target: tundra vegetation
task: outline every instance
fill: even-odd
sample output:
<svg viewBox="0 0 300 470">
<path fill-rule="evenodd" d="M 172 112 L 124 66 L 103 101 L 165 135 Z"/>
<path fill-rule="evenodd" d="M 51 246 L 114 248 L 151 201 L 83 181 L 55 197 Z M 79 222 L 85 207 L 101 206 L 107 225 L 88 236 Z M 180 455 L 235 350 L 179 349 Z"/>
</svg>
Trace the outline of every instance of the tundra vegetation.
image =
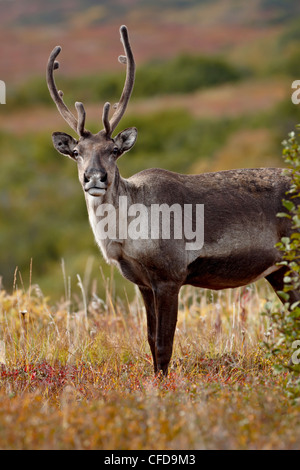
<svg viewBox="0 0 300 470">
<path fill-rule="evenodd" d="M 93 284 L 86 280 L 88 287 L 78 278 L 80 297 L 69 289 L 69 276 L 65 277 L 65 296 L 55 306 L 46 298 L 37 285 L 23 287 L 20 273 L 16 272 L 14 292 L 0 291 L 1 356 L 0 383 L 0 448 L 5 449 L 265 449 L 299 449 L 299 402 L 291 400 L 286 390 L 291 375 L 287 370 L 274 374 L 275 359 L 267 357 L 262 343 L 274 335 L 269 319 L 260 315 L 266 299 L 270 301 L 269 308 L 275 312 L 278 306 L 270 287 L 253 285 L 243 289 L 221 291 L 217 294 L 185 287 L 180 293 L 179 316 L 173 355 L 168 377 L 160 381 L 153 376 L 152 358 L 147 343 L 145 314 L 141 299 L 137 294 L 131 302 L 115 298 L 113 277 L 103 279 L 106 294 L 102 299 L 91 291 Z"/>
<path fill-rule="evenodd" d="M 163 450 L 186 449 L 299 449 L 299 366 L 290 362 L 293 341 L 299 337 L 299 304 L 295 303 L 288 314 L 286 304 L 282 307 L 267 284 L 214 292 L 185 286 L 180 292 L 179 313 L 174 352 L 168 377 L 161 379 L 153 376 L 151 356 L 146 336 L 145 311 L 138 291 L 130 301 L 125 293 L 123 302 L 116 294 L 113 273 L 108 278 L 101 272 L 105 293 L 100 299 L 87 269 L 83 280 L 77 275 L 77 294 L 72 292 L 70 279 L 62 262 L 61 269 L 65 295 L 54 305 L 29 278 L 29 286 L 25 288 L 21 273 L 15 270 L 13 292 L 0 291 L 0 322 L 1 330 L 0 353 L 0 449 L 158 449 Z M 283 260 L 291 268 L 281 295 L 288 304 L 288 291 L 299 287 L 299 238 L 295 235 L 299 225 L 298 207 L 284 203 L 296 229 L 289 240 L 283 239 L 279 247 L 283 252 Z M 284 156 L 295 169 L 291 193 L 297 197 L 299 191 L 299 145 L 293 132 L 285 143 Z"/>
<path fill-rule="evenodd" d="M 169 376 L 160 382 L 153 376 L 151 355 L 147 344 L 144 306 L 133 286 L 123 282 L 120 275 L 106 266 L 100 257 L 87 222 L 86 208 L 78 183 L 75 168 L 64 158 L 54 157 L 50 134 L 57 122 L 56 111 L 52 113 L 44 76 L 44 60 L 27 61 L 32 72 L 23 82 L 13 79 L 21 74 L 13 70 L 8 80 L 6 105 L 1 107 L 0 124 L 1 163 L 0 182 L 1 283 L 0 302 L 0 449 L 299 449 L 300 434 L 298 381 L 292 383 L 289 345 L 296 339 L 295 332 L 289 323 L 285 332 L 281 327 L 282 313 L 280 302 L 264 281 L 247 287 L 218 293 L 185 287 L 180 294 L 178 323 Z M 291 103 L 291 82 L 300 78 L 299 39 L 298 1 L 262 0 L 247 3 L 245 18 L 234 2 L 227 2 L 221 15 L 222 27 L 236 11 L 236 22 L 243 21 L 238 42 L 234 23 L 225 32 L 232 42 L 223 44 L 224 32 L 214 15 L 216 2 L 203 2 L 205 17 L 198 1 L 189 1 L 196 10 L 168 13 L 166 24 L 176 23 L 214 19 L 208 26 L 213 39 L 221 32 L 222 47 L 206 54 L 202 50 L 163 60 L 147 59 L 137 70 L 137 85 L 145 87 L 134 91 L 129 113 L 124 119 L 124 127 L 135 125 L 139 128 L 138 144 L 120 164 L 120 172 L 126 177 L 144 168 L 158 166 L 184 173 L 257 166 L 282 166 L 280 143 L 299 120 L 299 107 Z M 91 111 L 90 128 L 95 132 L 99 126 L 99 105 L 101 100 L 118 98 L 121 86 L 120 71 L 113 75 L 104 70 L 101 82 L 83 67 L 77 67 L 74 79 L 62 78 L 61 87 L 70 91 L 70 104 L 80 98 Z M 34 16 L 29 8 L 24 22 L 19 18 L 18 40 L 28 35 L 38 48 L 41 32 L 35 28 L 44 22 L 71 21 L 64 33 L 81 42 L 87 33 L 78 11 L 66 11 L 63 15 L 38 13 Z M 190 80 L 194 76 L 193 67 L 217 67 L 217 83 L 202 82 L 197 89 L 160 90 L 149 86 L 163 73 L 182 80 L 178 67 L 183 60 L 188 68 Z M 95 28 L 107 20 L 97 17 L 92 23 Z M 7 23 L 13 39 L 15 33 L 6 16 L 0 15 Z M 152 20 L 150 11 L 146 10 L 146 25 Z M 259 30 L 251 31 L 250 24 L 260 24 Z M 22 41 L 16 44 L 20 50 L 29 42 Z M 48 30 L 43 27 L 41 44 L 45 39 Z M 157 5 L 162 16 L 161 2 L 150 2 Z M 223 69 L 226 79 L 220 82 Z M 164 31 L 159 23 L 156 31 Z M 11 39 L 6 46 L 14 47 Z M 141 29 L 145 24 L 140 16 Z M 189 39 L 189 48 L 195 43 Z"/>
</svg>

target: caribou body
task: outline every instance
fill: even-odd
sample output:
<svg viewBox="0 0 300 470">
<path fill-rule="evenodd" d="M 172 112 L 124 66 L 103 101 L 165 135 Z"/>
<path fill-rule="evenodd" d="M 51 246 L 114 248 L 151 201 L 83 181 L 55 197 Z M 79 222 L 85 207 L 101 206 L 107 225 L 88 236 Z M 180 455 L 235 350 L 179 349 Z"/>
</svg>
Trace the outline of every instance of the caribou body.
<svg viewBox="0 0 300 470">
<path fill-rule="evenodd" d="M 277 213 L 283 211 L 282 200 L 290 185 L 290 177 L 278 168 L 243 169 L 206 173 L 198 175 L 183 175 L 160 169 L 147 169 L 127 179 L 122 178 L 117 167 L 117 159 L 134 146 L 137 136 L 137 128 L 128 128 L 113 137 L 113 132 L 124 114 L 133 88 L 135 73 L 135 66 L 126 26 L 121 26 L 120 33 L 126 56 L 122 56 L 118 59 L 128 67 L 123 92 L 111 119 L 109 119 L 110 103 L 105 103 L 103 110 L 103 130 L 94 135 L 85 129 L 85 111 L 82 103 L 75 103 L 78 114 L 77 120 L 62 100 L 63 93 L 57 90 L 52 72 L 59 66 L 55 60 L 61 48 L 57 46 L 50 54 L 47 71 L 47 81 L 50 93 L 64 119 L 78 135 L 79 139 L 60 132 L 53 133 L 53 143 L 57 150 L 77 162 L 79 177 L 85 196 L 90 223 L 96 240 L 107 262 L 117 265 L 123 276 L 138 286 L 146 306 L 148 339 L 153 358 L 154 371 L 166 374 L 171 357 L 177 317 L 179 289 L 185 284 L 212 289 L 234 288 L 248 284 L 265 277 L 277 292 L 283 288 L 284 267 L 277 265 L 281 258 L 275 244 L 290 233 L 289 222 L 286 218 L 278 218 Z M 167 208 L 168 223 L 172 226 L 165 237 L 161 230 L 152 231 L 154 222 L 161 229 L 164 222 L 161 217 L 153 222 L 147 210 L 155 207 L 162 216 L 163 209 Z M 126 222 L 125 227 L 133 220 L 140 226 L 134 237 L 130 237 L 124 228 L 124 217 Z M 189 235 L 183 231 L 181 236 L 176 235 L 176 227 L 185 221 L 190 223 Z M 197 239 L 198 229 L 203 235 L 202 243 L 191 245 L 191 233 Z M 200 205 L 203 209 L 200 228 L 195 217 Z M 300 292 L 291 292 L 290 301 L 300 300 Z M 113 229 L 109 237 L 106 229 L 112 220 Z M 143 212 L 143 219 L 136 220 L 133 216 Z M 122 204 L 124 200 L 129 210 L 125 213 Z"/>
</svg>

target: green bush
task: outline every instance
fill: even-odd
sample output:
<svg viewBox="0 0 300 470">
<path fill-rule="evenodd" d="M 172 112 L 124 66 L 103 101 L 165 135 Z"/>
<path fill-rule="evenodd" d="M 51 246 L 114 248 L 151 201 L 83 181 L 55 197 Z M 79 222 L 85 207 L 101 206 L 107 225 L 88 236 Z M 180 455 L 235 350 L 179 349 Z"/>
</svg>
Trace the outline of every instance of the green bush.
<svg viewBox="0 0 300 470">
<path fill-rule="evenodd" d="M 181 55 L 167 62 L 160 62 L 144 65 L 137 70 L 137 77 L 134 94 L 138 97 L 143 96 L 149 96 L 163 94 L 189 93 L 202 88 L 218 85 L 227 82 L 235 81 L 243 77 L 243 73 L 222 59 L 200 56 Z"/>
<path fill-rule="evenodd" d="M 278 214 L 279 217 L 286 217 L 291 220 L 292 228 L 292 233 L 290 237 L 282 237 L 280 242 L 276 245 L 282 254 L 282 260 L 280 264 L 287 267 L 287 271 L 284 280 L 284 290 L 278 293 L 284 303 L 282 308 L 276 312 L 270 311 L 270 305 L 267 304 L 265 314 L 268 315 L 271 321 L 271 327 L 275 334 L 272 340 L 266 343 L 269 353 L 277 358 L 276 369 L 280 371 L 287 370 L 291 371 L 291 377 L 288 383 L 288 391 L 294 396 L 300 396 L 300 366 L 297 351 L 292 350 L 300 347 L 300 301 L 292 303 L 290 299 L 290 292 L 295 291 L 299 292 L 300 288 L 300 179 L 300 144 L 294 132 L 290 132 L 288 140 L 283 142 L 284 147 L 283 154 L 284 160 L 292 169 L 292 176 L 290 190 L 286 193 L 289 197 L 283 200 L 284 211 Z"/>
</svg>

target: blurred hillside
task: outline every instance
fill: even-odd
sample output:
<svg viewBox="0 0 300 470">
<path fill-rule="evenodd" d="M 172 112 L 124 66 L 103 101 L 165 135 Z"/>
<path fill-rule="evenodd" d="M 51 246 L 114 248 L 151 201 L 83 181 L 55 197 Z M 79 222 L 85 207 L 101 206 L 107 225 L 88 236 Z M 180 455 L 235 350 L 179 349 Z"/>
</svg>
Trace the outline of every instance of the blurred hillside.
<svg viewBox="0 0 300 470">
<path fill-rule="evenodd" d="M 126 177 L 142 169 L 157 166 L 184 173 L 257 166 L 282 166 L 281 142 L 299 120 L 300 109 L 291 103 L 291 82 L 300 78 L 300 3 L 295 0 L 185 0 L 146 1 L 128 0 L 102 1 L 64 0 L 48 2 L 39 0 L 1 0 L 0 5 L 0 79 L 7 83 L 7 105 L 0 105 L 0 243 L 0 275 L 5 288 L 12 289 L 16 265 L 26 286 L 29 281 L 29 265 L 33 259 L 32 282 L 39 283 L 46 295 L 56 298 L 63 293 L 62 257 L 73 285 L 78 274 L 88 283 L 89 278 L 98 278 L 97 292 L 102 295 L 100 265 L 107 276 L 109 271 L 93 241 L 75 165 L 69 160 L 57 154 L 51 144 L 51 132 L 59 130 L 72 133 L 49 98 L 45 80 L 45 69 L 49 54 L 55 45 L 61 44 L 60 68 L 56 75 L 57 86 L 63 90 L 66 102 L 71 108 L 76 100 L 84 102 L 87 110 L 87 127 L 95 132 L 100 129 L 103 101 L 117 101 L 123 86 L 124 69 L 116 59 L 122 51 L 118 31 L 121 23 L 128 26 L 137 65 L 136 84 L 127 113 L 119 128 L 134 125 L 138 127 L 139 135 L 135 148 L 119 162 L 121 174 Z M 18 273 L 15 281 L 22 282 Z M 124 285 L 120 280 L 120 294 Z"/>
</svg>

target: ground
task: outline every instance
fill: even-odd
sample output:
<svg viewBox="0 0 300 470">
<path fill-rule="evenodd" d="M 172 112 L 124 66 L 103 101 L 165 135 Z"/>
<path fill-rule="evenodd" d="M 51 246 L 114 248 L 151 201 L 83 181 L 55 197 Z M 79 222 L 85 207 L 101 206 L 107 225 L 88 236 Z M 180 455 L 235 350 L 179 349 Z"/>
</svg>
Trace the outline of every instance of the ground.
<svg viewBox="0 0 300 470">
<path fill-rule="evenodd" d="M 0 291 L 0 318 L 2 335 L 0 353 L 1 368 L 0 381 L 0 449 L 121 449 L 126 450 L 267 449 L 299 449 L 300 426 L 299 417 L 299 405 L 289 398 L 285 388 L 290 377 L 285 373 L 274 374 L 272 363 L 262 345 L 273 333 L 266 318 L 260 315 L 266 298 L 275 304 L 277 300 L 266 285 L 224 291 L 216 294 L 185 287 L 181 293 L 179 317 L 173 356 L 168 377 L 163 379 L 153 376 L 152 361 L 146 339 L 145 314 L 141 299 L 137 297 L 130 303 L 114 300 L 111 280 L 107 283 L 106 298 L 101 300 L 94 294 L 75 300 L 64 299 L 53 307 L 35 285 L 27 291 L 17 289 L 11 294 Z"/>
</svg>

